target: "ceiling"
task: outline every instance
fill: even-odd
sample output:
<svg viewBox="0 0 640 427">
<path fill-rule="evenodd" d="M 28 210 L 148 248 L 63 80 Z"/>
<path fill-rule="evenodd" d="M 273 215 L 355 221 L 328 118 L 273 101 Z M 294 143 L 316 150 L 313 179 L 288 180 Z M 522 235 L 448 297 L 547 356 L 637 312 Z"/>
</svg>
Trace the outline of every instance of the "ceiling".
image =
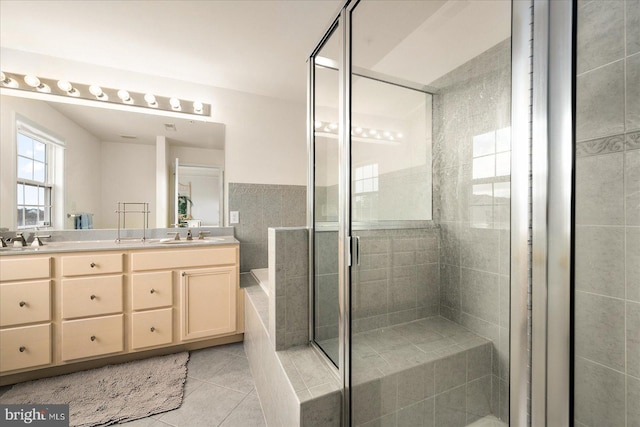
<svg viewBox="0 0 640 427">
<path fill-rule="evenodd" d="M 306 96 L 306 59 L 342 4 L 342 0 L 238 1 L 138 1 L 101 0 L 87 1 L 29 1 L 1 0 L 0 5 L 0 43 L 2 47 L 179 80 L 303 102 Z"/>
</svg>

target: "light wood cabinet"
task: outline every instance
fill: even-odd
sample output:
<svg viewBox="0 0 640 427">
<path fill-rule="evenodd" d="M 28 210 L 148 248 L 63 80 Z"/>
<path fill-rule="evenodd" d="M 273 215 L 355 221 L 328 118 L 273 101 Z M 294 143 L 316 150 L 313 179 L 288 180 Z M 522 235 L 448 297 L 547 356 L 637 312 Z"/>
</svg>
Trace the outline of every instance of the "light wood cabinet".
<svg viewBox="0 0 640 427">
<path fill-rule="evenodd" d="M 51 280 L 40 280 L 40 281 L 0 283 L 0 327 L 14 326 L 16 325 L 49 321 L 51 320 L 51 303 L 50 299 L 51 291 Z"/>
<path fill-rule="evenodd" d="M 152 310 L 132 313 L 132 325 L 131 330 L 132 348 L 136 350 L 155 346 L 171 344 L 173 340 L 173 308 L 164 308 L 166 309 Z"/>
<path fill-rule="evenodd" d="M 214 336 L 235 331 L 236 327 L 236 287 L 237 279 L 235 266 L 206 269 L 181 271 L 181 336 L 182 340 L 188 340 Z"/>
<path fill-rule="evenodd" d="M 0 371 L 2 372 L 28 368 L 40 367 L 51 363 L 51 323 L 46 324 L 6 329 L 0 330 Z"/>
<path fill-rule="evenodd" d="M 0 259 L 0 374 L 9 371 L 38 368 L 52 364 L 52 350 L 51 269 L 51 257 L 45 256 L 20 256 Z"/>
<path fill-rule="evenodd" d="M 62 322 L 61 335 L 61 340 L 62 360 L 65 361 L 120 352 L 124 350 L 123 322 L 123 314 L 116 315 L 67 321 Z"/>
<path fill-rule="evenodd" d="M 53 253 L 48 256 L 36 255 L 0 256 L 0 380 L 8 376 L 14 377 L 44 368 L 74 370 L 74 366 L 84 367 L 102 359 L 106 365 L 112 358 L 156 353 L 170 349 L 200 348 L 236 337 L 243 332 L 243 299 L 239 284 L 239 246 L 235 244 L 219 246 L 138 249 L 67 253 Z"/>
</svg>

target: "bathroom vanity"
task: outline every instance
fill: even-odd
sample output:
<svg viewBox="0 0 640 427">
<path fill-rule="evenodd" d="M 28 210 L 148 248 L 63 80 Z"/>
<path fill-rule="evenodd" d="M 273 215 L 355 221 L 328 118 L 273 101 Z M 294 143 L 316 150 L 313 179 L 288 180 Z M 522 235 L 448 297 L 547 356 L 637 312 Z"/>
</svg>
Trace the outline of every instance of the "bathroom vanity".
<svg viewBox="0 0 640 427">
<path fill-rule="evenodd" d="M 184 241 L 167 244 L 166 239 L 141 242 L 121 242 L 105 241 L 52 243 L 36 249 L 3 250 L 0 255 L 0 384 L 6 384 L 140 358 L 238 341 L 242 340 L 244 316 L 242 291 L 239 287 L 239 243 L 232 237 L 219 237 L 203 240 Z"/>
</svg>

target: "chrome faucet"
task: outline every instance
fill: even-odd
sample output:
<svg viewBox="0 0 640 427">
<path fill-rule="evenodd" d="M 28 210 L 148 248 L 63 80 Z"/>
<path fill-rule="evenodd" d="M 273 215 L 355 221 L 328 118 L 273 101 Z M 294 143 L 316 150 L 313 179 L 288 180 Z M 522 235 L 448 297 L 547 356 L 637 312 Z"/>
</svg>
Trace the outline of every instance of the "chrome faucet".
<svg viewBox="0 0 640 427">
<path fill-rule="evenodd" d="M 211 231 L 207 231 L 199 230 L 198 235 L 198 239 L 200 240 L 204 240 L 204 236 L 211 233 L 209 232 Z"/>
<path fill-rule="evenodd" d="M 174 240 L 175 240 L 179 241 L 180 239 L 180 233 L 178 232 L 169 232 L 166 234 L 170 235 L 174 234 Z"/>
<path fill-rule="evenodd" d="M 38 247 L 43 246 L 43 244 L 41 240 L 43 238 L 50 238 L 53 236 L 49 235 L 39 235 L 35 234 L 33 237 L 33 240 L 31 244 L 32 247 Z"/>
<path fill-rule="evenodd" d="M 192 232 L 189 228 L 187 232 L 186 240 L 193 240 L 193 237 Z"/>
<path fill-rule="evenodd" d="M 0 237 L 0 247 L 7 247 L 7 243 L 3 237 L 1 235 Z"/>
<path fill-rule="evenodd" d="M 20 232 L 15 234 L 17 235 L 12 239 L 13 245 L 15 247 L 23 247 L 27 246 L 27 243 L 24 237 L 23 233 Z"/>
</svg>

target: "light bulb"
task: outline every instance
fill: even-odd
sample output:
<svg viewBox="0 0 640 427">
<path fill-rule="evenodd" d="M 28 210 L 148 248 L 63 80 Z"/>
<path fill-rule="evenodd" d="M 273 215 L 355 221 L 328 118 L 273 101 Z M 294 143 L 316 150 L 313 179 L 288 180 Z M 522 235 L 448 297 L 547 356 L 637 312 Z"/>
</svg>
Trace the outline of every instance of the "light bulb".
<svg viewBox="0 0 640 427">
<path fill-rule="evenodd" d="M 321 128 L 323 126 L 323 122 L 318 120 L 314 122 L 314 127 L 317 129 Z"/>
<path fill-rule="evenodd" d="M 173 110 L 177 110 L 178 111 L 181 109 L 180 100 L 174 97 L 172 97 L 169 102 Z"/>
<path fill-rule="evenodd" d="M 402 133 L 398 133 L 396 134 L 397 138 L 401 139 L 403 136 L 403 134 Z"/>
<path fill-rule="evenodd" d="M 33 75 L 26 75 L 24 78 L 25 83 L 30 86 L 36 88 L 41 85 L 39 78 Z"/>
<path fill-rule="evenodd" d="M 198 114 L 202 114 L 203 112 L 203 106 L 202 102 L 196 101 L 193 104 L 194 112 Z"/>
<path fill-rule="evenodd" d="M 144 99 L 150 107 L 157 107 L 156 97 L 152 94 L 148 93 L 146 95 L 145 93 Z"/>
<path fill-rule="evenodd" d="M 8 87 L 11 88 L 15 88 L 19 87 L 19 85 L 17 81 L 10 77 L 7 77 L 4 72 L 1 72 L 0 79 L 3 85 Z"/>
<path fill-rule="evenodd" d="M 124 103 L 128 104 L 132 104 L 133 102 L 128 91 L 122 89 L 117 92 L 117 95 Z"/>
<path fill-rule="evenodd" d="M 370 129 L 372 130 L 369 130 L 369 134 L 372 135 L 376 135 L 377 133 L 378 132 L 374 129 Z"/>
<path fill-rule="evenodd" d="M 104 101 L 108 100 L 108 96 L 103 92 L 100 86 L 96 85 L 91 85 L 89 88 L 90 93 L 94 95 L 98 99 Z"/>
<path fill-rule="evenodd" d="M 57 85 L 59 89 L 65 92 L 68 92 L 72 90 L 73 88 L 70 82 L 63 80 L 61 80 L 57 82 Z"/>
<path fill-rule="evenodd" d="M 364 130 L 360 127 L 357 127 L 355 130 L 356 134 L 361 134 L 363 131 Z"/>
<path fill-rule="evenodd" d="M 385 131 L 383 135 L 386 137 L 388 137 L 392 134 L 388 131 Z"/>
<path fill-rule="evenodd" d="M 41 83 L 36 87 L 36 89 L 37 91 L 45 93 L 51 93 L 51 89 L 47 84 Z"/>
</svg>

